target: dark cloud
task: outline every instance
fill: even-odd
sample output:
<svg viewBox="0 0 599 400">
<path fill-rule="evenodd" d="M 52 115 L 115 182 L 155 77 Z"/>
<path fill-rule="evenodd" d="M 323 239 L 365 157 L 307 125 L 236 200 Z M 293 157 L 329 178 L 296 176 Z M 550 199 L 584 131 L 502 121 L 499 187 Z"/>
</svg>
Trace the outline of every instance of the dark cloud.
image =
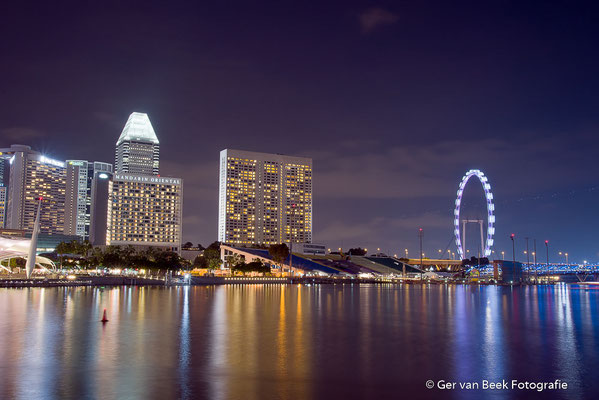
<svg viewBox="0 0 599 400">
<path fill-rule="evenodd" d="M 370 33 L 380 27 L 383 26 L 395 24 L 399 19 L 398 15 L 391 12 L 382 8 L 375 7 L 367 10 L 363 12 L 359 15 L 359 22 L 363 33 Z"/>
</svg>

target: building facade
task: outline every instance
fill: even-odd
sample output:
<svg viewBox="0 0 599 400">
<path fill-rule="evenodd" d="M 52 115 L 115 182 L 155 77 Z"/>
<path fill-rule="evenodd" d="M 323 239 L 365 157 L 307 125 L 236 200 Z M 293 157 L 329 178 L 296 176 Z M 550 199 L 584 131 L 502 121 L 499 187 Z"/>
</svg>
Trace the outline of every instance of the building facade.
<svg viewBox="0 0 599 400">
<path fill-rule="evenodd" d="M 64 234 L 65 212 L 66 167 L 64 162 L 52 159 L 32 150 L 29 146 L 14 145 L 9 149 L 12 153 L 10 160 L 10 173 L 5 223 L 5 228 L 25 230 L 29 232 L 33 230 L 39 197 L 43 198 L 42 205 L 40 233 L 49 234 Z"/>
<path fill-rule="evenodd" d="M 159 175 L 159 142 L 151 123 L 147 114 L 134 112 L 130 115 L 116 144 L 114 171 L 118 173 L 127 173 L 147 175 Z"/>
<path fill-rule="evenodd" d="M 5 214 L 7 202 L 7 187 L 2 183 L 0 183 L 0 228 L 4 228 L 5 224 Z"/>
<path fill-rule="evenodd" d="M 0 150 L 0 228 L 5 228 L 6 207 L 7 207 L 9 174 L 8 163 L 9 158 L 12 155 L 6 154 Z"/>
<path fill-rule="evenodd" d="M 95 201 L 106 203 L 108 194 L 105 190 L 106 199 L 103 199 L 99 196 L 93 196 L 92 191 L 95 183 L 99 180 L 109 178 L 112 174 L 112 165 L 107 163 L 99 162 L 90 162 L 83 160 L 66 160 L 66 175 L 65 216 L 65 234 L 78 236 L 84 240 L 90 240 L 90 231 L 93 229 L 92 224 L 91 212 Z M 95 223 L 103 224 L 105 231 L 106 225 L 106 213 L 104 213 L 104 221 L 97 219 L 94 220 Z"/>
<path fill-rule="evenodd" d="M 308 158 L 226 149 L 220 152 L 219 206 L 218 241 L 234 245 L 250 245 L 255 244 L 268 245 L 282 243 L 310 243 L 312 239 L 312 160 Z"/>
<path fill-rule="evenodd" d="M 138 247 L 158 247 L 181 252 L 183 188 L 182 178 L 159 177 L 159 142 L 147 114 L 132 112 L 117 142 L 115 154 L 115 169 L 112 179 L 108 183 L 107 221 L 105 241 L 106 245 L 132 245 Z M 96 186 L 100 190 L 101 182 Z"/>
<path fill-rule="evenodd" d="M 165 248 L 179 252 L 181 247 L 182 201 L 182 180 L 178 178 L 169 178 L 150 175 L 128 174 L 115 173 L 109 184 L 108 219 L 106 245 L 130 245 L 142 247 L 152 246 Z"/>
<path fill-rule="evenodd" d="M 89 240 L 92 245 L 102 245 L 106 244 L 106 240 L 108 216 L 108 210 L 110 182 L 113 176 L 112 169 L 112 165 L 103 163 L 94 163 L 94 169 L 93 176 L 91 181 L 90 204 L 90 217 Z M 110 166 L 110 171 L 104 169 Z M 103 165 L 95 165 L 96 164 L 105 164 Z"/>
</svg>

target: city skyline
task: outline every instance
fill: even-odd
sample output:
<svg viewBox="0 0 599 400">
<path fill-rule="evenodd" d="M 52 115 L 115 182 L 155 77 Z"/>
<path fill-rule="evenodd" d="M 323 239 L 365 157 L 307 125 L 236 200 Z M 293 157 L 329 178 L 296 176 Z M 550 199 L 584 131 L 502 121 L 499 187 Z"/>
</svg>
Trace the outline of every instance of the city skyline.
<svg viewBox="0 0 599 400">
<path fill-rule="evenodd" d="M 227 14 L 221 7 L 170 9 L 165 15 L 179 23 L 163 20 L 161 8 L 145 8 L 141 31 L 126 26 L 134 11 L 88 13 L 83 19 L 72 18 L 77 10 L 55 11 L 42 7 L 17 30 L 11 21 L 0 28 L 9 37 L 27 29 L 16 46 L 5 46 L 6 57 L 14 62 L 0 66 L 3 76 L 10 76 L 0 107 L 0 135 L 6 148 L 15 143 L 25 144 L 55 159 L 76 159 L 112 162 L 114 139 L 131 111 L 147 112 L 161 137 L 161 168 L 186 180 L 183 240 L 206 245 L 217 238 L 218 192 L 218 151 L 229 148 L 311 157 L 314 161 L 314 242 L 345 248 L 359 246 L 395 251 L 418 251 L 417 228 L 424 228 L 426 255 L 446 247 L 453 237 L 453 205 L 461 176 L 472 167 L 484 171 L 493 185 L 497 218 L 494 251 L 511 251 L 510 233 L 515 233 L 520 257 L 527 237 L 536 239 L 538 248 L 549 239 L 552 261 L 560 251 L 570 253 L 570 261 L 598 260 L 594 229 L 599 219 L 592 210 L 599 199 L 593 150 L 597 147 L 597 80 L 593 76 L 599 61 L 592 47 L 598 30 L 590 19 L 593 9 L 510 4 L 474 5 L 478 19 L 468 18 L 467 7 L 438 4 L 429 12 L 410 5 L 377 4 L 386 13 L 373 13 L 371 4 L 356 2 L 343 7 L 319 5 L 323 20 L 313 21 L 315 33 L 295 34 L 312 8 L 298 4 L 292 15 L 275 5 L 268 16 L 247 9 L 239 15 L 250 15 L 246 29 L 237 15 L 217 26 L 206 22 Z M 80 34 L 72 35 L 69 27 L 38 34 L 51 21 L 73 20 Z M 116 26 L 121 34 L 104 37 L 90 26 Z M 95 42 L 93 57 L 86 57 L 86 44 Z M 78 50 L 77 57 L 62 50 L 65 44 Z M 171 36 L 171 45 L 163 43 L 164 32 Z M 142 74 L 136 74 L 136 65 L 144 65 Z M 555 26 L 569 27 L 557 35 Z M 16 16 L 26 12 L 11 6 Z M 156 22 L 163 30 L 148 29 Z"/>
</svg>

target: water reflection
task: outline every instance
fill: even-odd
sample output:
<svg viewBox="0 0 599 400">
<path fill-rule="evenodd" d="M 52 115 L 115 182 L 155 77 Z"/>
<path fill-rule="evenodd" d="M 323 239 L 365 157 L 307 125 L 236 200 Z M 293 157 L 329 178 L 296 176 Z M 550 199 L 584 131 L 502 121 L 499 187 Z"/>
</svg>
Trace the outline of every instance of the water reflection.
<svg viewBox="0 0 599 400">
<path fill-rule="evenodd" d="M 158 287 L 22 289 L 0 289 L 0 369 L 0 397 L 21 399 L 40 398 L 165 398 L 255 399 L 368 398 L 397 398 L 400 394 L 426 398 L 440 394 L 423 388 L 426 379 L 469 380 L 529 379 L 537 381 L 566 380 L 573 389 L 565 395 L 580 397 L 594 393 L 593 367 L 597 364 L 599 290 L 579 289 L 563 285 L 527 288 L 417 285 L 409 286 L 384 285 L 362 286 L 233 285 L 229 286 L 168 288 Z M 479 398 L 493 395 L 485 392 L 448 392 L 445 396 Z M 110 321 L 104 325 L 99 322 L 105 307 Z"/>
</svg>

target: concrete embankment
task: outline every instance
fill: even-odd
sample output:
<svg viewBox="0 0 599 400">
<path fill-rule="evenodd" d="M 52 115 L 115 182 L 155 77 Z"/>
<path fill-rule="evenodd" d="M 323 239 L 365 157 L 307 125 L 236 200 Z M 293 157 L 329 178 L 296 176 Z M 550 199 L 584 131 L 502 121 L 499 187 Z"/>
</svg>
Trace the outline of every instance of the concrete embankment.
<svg viewBox="0 0 599 400">
<path fill-rule="evenodd" d="M 164 285 L 165 281 L 160 279 L 146 278 L 138 278 L 115 276 L 86 276 L 84 277 L 76 277 L 75 279 L 61 278 L 54 279 L 40 278 L 27 279 L 25 278 L 15 277 L 0 279 L 0 287 L 47 287 L 70 286 L 108 286 L 131 285 Z"/>
</svg>

